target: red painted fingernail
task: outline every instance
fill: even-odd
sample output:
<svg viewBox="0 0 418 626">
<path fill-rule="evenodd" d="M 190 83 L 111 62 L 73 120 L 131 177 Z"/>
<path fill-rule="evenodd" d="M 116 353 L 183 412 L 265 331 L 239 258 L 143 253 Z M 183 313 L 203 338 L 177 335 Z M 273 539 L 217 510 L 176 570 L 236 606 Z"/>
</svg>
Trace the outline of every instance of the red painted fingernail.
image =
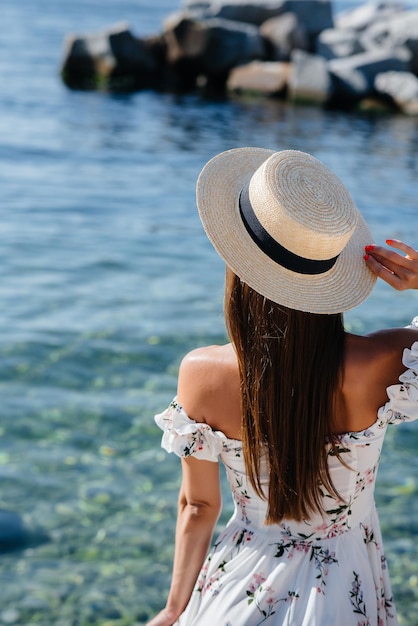
<svg viewBox="0 0 418 626">
<path fill-rule="evenodd" d="M 394 240 L 390 239 L 386 239 L 386 243 L 389 245 L 393 244 L 394 242 Z"/>
<path fill-rule="evenodd" d="M 364 256 L 364 260 L 367 261 L 368 261 L 370 257 L 368 256 L 370 255 L 366 254 Z"/>
<path fill-rule="evenodd" d="M 375 244 L 373 244 L 365 246 L 366 253 L 367 252 L 369 252 L 373 250 L 375 246 L 373 245 Z"/>
</svg>

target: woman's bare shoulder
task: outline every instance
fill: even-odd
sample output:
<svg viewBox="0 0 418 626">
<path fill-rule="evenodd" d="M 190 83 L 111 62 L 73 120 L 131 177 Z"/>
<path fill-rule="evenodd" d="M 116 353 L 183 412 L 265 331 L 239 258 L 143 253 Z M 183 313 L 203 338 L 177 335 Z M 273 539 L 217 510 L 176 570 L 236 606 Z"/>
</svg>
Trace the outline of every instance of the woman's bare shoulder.
<svg viewBox="0 0 418 626">
<path fill-rule="evenodd" d="M 213 386 L 217 386 L 223 379 L 225 375 L 238 368 L 236 356 L 231 344 L 223 345 L 212 345 L 194 349 L 184 356 L 180 365 L 179 377 L 200 387 L 201 386 L 206 389 Z"/>
<path fill-rule="evenodd" d="M 188 415 L 197 421 L 206 422 L 214 428 L 235 433 L 227 436 L 237 436 L 236 427 L 239 418 L 240 396 L 240 388 L 238 364 L 235 352 L 231 344 L 213 345 L 195 349 L 188 353 L 182 360 L 179 371 L 178 386 L 178 399 Z"/>
<path fill-rule="evenodd" d="M 404 348 L 410 348 L 413 343 L 418 340 L 418 328 L 392 328 L 373 332 L 366 336 L 368 343 L 368 347 L 372 356 L 377 362 L 381 361 L 382 365 L 386 362 L 388 369 L 392 368 L 397 378 L 403 370 L 402 359 Z"/>
<path fill-rule="evenodd" d="M 376 378 L 384 383 L 390 384 L 396 382 L 403 369 L 402 358 L 404 349 L 410 347 L 418 338 L 418 329 L 412 328 L 393 328 L 373 332 L 364 336 L 348 335 L 347 346 L 347 363 L 356 373 L 357 381 L 361 372 L 367 378 Z"/>
<path fill-rule="evenodd" d="M 341 429 L 346 421 L 352 430 L 360 430 L 375 422 L 378 409 L 387 402 L 387 387 L 399 383 L 399 376 L 405 369 L 402 360 L 404 349 L 410 347 L 418 338 L 418 329 L 398 328 L 378 331 L 364 336 L 352 335 L 347 335 L 343 390 L 345 410 L 341 412 Z"/>
</svg>

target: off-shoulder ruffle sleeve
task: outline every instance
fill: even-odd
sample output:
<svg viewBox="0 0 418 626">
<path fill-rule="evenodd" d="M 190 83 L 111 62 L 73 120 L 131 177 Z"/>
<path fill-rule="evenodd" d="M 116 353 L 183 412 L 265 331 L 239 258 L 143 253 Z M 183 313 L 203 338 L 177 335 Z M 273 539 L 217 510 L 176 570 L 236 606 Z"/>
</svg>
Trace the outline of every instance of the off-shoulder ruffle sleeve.
<svg viewBox="0 0 418 626">
<path fill-rule="evenodd" d="M 176 398 L 174 399 L 166 410 L 160 414 L 155 415 L 155 422 L 163 431 L 162 441 L 161 446 L 169 452 L 173 452 L 179 456 L 184 458 L 192 456 L 200 460 L 206 460 L 214 462 L 218 462 L 218 456 L 221 452 L 223 448 L 223 444 L 226 439 L 225 435 L 219 431 L 215 431 L 206 423 L 195 422 L 194 420 L 190 419 L 178 402 Z"/>
<path fill-rule="evenodd" d="M 414 342 L 411 348 L 405 348 L 403 355 L 403 363 L 407 369 L 399 378 L 400 384 L 393 385 L 387 388 L 387 392 L 389 401 L 379 410 L 378 417 L 390 424 L 395 424 L 418 419 L 418 342 Z"/>
<path fill-rule="evenodd" d="M 418 316 L 415 316 L 412 320 L 411 323 L 405 328 L 418 328 Z"/>
</svg>

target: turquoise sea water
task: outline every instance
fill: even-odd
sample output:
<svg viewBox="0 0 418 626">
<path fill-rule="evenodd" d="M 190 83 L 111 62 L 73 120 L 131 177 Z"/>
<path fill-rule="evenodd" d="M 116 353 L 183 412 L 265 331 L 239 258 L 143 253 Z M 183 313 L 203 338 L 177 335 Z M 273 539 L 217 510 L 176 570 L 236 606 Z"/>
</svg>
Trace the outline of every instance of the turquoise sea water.
<svg viewBox="0 0 418 626">
<path fill-rule="evenodd" d="M 203 233 L 195 210 L 194 185 L 201 167 L 214 154 L 228 148 L 247 145 L 306 150 L 321 159 L 342 178 L 367 218 L 377 241 L 399 236 L 418 246 L 417 208 L 418 120 L 399 116 L 368 117 L 260 101 L 205 102 L 194 95 L 178 97 L 147 92 L 123 96 L 67 91 L 58 76 L 64 37 L 70 32 L 94 31 L 126 19 L 137 35 L 159 31 L 162 18 L 178 6 L 166 0 L 150 4 L 143 1 L 53 0 L 5 0 L 2 4 L 3 27 L 0 42 L 0 268 L 0 436 L 0 509 L 19 514 L 31 533 L 27 547 L 0 555 L 0 624 L 56 626 L 118 626 L 141 624 L 162 604 L 169 583 L 179 470 L 178 462 L 159 450 L 160 435 L 151 418 L 175 395 L 177 367 L 183 354 L 194 346 L 225 341 L 222 314 L 223 267 Z M 402 624 L 414 626 L 418 623 L 418 499 L 417 426 L 413 424 L 389 432 L 379 474 L 377 497 L 395 594 Z M 347 323 L 358 332 L 407 323 L 418 311 L 418 293 L 396 294 L 382 283 L 365 305 L 347 315 Z M 231 509 L 227 494 L 222 524 Z"/>
</svg>

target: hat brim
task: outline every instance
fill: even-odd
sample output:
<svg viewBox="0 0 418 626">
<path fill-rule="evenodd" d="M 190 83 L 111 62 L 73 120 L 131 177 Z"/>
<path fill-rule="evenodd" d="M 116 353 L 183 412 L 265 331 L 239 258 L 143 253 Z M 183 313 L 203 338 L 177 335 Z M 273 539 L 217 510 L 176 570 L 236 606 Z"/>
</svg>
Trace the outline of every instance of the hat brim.
<svg viewBox="0 0 418 626">
<path fill-rule="evenodd" d="M 323 274 L 313 275 L 300 274 L 282 267 L 260 250 L 247 231 L 240 217 L 238 201 L 241 189 L 248 184 L 254 173 L 275 151 L 259 148 L 237 148 L 221 153 L 210 160 L 202 170 L 197 183 L 197 204 L 201 220 L 208 237 L 219 254 L 230 268 L 246 283 L 260 294 L 277 303 L 296 310 L 324 314 L 340 313 L 355 307 L 366 299 L 375 285 L 376 277 L 368 268 L 364 260 L 364 247 L 373 242 L 372 234 L 359 211 L 357 224 L 353 234 L 332 268 Z"/>
</svg>

